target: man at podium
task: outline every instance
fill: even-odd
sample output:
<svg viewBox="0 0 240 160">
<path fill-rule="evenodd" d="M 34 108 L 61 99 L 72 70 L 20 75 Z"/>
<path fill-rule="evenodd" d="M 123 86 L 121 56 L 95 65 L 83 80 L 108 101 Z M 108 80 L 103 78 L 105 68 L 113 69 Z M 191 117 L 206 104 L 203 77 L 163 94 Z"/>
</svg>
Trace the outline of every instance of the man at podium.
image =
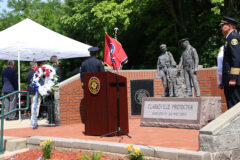
<svg viewBox="0 0 240 160">
<path fill-rule="evenodd" d="M 91 53 L 90 54 L 91 57 L 84 61 L 82 63 L 80 71 L 80 76 L 82 84 L 82 89 L 84 86 L 84 73 L 102 72 L 104 72 L 104 67 L 101 61 L 96 58 L 98 54 L 99 48 L 97 47 L 91 47 L 87 50 Z"/>
</svg>

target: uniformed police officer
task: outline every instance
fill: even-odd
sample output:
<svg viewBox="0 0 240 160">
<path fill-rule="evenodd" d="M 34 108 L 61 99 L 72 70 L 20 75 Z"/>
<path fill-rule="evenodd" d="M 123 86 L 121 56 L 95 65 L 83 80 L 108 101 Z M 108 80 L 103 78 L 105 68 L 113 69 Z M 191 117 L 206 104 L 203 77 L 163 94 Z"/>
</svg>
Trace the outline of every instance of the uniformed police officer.
<svg viewBox="0 0 240 160">
<path fill-rule="evenodd" d="M 91 47 L 87 50 L 89 50 L 90 54 L 91 57 L 84 61 L 82 63 L 80 71 L 80 75 L 82 84 L 82 88 L 84 85 L 84 73 L 102 72 L 104 72 L 104 67 L 101 61 L 96 58 L 96 57 L 98 54 L 99 48 L 97 47 Z"/>
<path fill-rule="evenodd" d="M 176 65 L 176 63 L 171 53 L 167 51 L 167 47 L 166 44 L 161 44 L 160 47 L 161 53 L 159 57 L 158 58 L 157 67 L 157 71 L 156 78 L 161 78 L 164 88 L 165 93 L 164 94 L 165 97 L 169 96 L 169 86 L 168 88 L 169 82 L 169 74 L 168 76 L 169 71 L 168 71 L 171 67 Z M 174 94 L 175 93 L 171 92 L 170 96 L 174 96 Z M 170 86 L 172 92 L 172 86 Z M 172 83 L 169 84 L 172 85 Z"/>
<path fill-rule="evenodd" d="M 240 43 L 239 45 L 240 37 L 238 33 L 237 34 L 236 26 L 239 22 L 232 18 L 224 16 L 222 19 L 220 24 L 222 32 L 226 37 L 224 48 L 223 64 L 222 71 L 222 84 L 224 89 L 224 93 L 226 98 L 227 103 L 227 107 L 230 108 L 240 101 L 240 88 L 239 90 L 240 82 Z"/>
<path fill-rule="evenodd" d="M 192 91 L 191 84 L 193 84 L 196 94 L 197 97 L 200 97 L 200 91 L 196 75 L 197 70 L 199 61 L 198 55 L 196 49 L 190 45 L 188 38 L 183 38 L 185 39 L 181 39 L 179 42 L 185 50 L 182 53 L 179 64 L 179 68 L 183 67 L 184 71 L 184 76 L 186 87 L 187 96 L 190 97 L 192 97 Z"/>
</svg>

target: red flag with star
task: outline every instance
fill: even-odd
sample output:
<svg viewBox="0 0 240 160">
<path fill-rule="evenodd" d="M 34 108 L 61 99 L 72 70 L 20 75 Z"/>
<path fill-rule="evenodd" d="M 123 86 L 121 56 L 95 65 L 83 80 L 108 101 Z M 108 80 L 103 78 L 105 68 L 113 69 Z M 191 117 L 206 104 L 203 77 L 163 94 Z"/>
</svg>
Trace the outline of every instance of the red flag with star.
<svg viewBox="0 0 240 160">
<path fill-rule="evenodd" d="M 111 37 L 106 33 L 105 34 L 105 41 L 104 58 L 104 63 L 105 63 L 110 66 L 112 66 L 114 70 L 119 70 L 123 64 L 127 63 L 128 59 L 128 58 L 121 44 L 115 39 Z M 115 63 L 111 60 L 114 59 Z"/>
</svg>

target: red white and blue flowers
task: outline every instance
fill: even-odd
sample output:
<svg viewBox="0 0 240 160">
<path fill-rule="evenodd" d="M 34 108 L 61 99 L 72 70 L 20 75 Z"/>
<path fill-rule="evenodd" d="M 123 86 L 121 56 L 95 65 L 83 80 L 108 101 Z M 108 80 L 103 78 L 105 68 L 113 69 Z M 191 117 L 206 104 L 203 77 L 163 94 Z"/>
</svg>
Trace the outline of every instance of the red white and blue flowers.
<svg viewBox="0 0 240 160">
<path fill-rule="evenodd" d="M 50 65 L 46 64 L 39 68 L 38 68 L 33 77 L 33 81 L 32 82 L 34 87 L 38 88 L 38 91 L 41 96 L 47 96 L 51 93 L 53 92 L 53 87 L 56 83 L 57 81 L 57 77 L 55 69 Z"/>
</svg>

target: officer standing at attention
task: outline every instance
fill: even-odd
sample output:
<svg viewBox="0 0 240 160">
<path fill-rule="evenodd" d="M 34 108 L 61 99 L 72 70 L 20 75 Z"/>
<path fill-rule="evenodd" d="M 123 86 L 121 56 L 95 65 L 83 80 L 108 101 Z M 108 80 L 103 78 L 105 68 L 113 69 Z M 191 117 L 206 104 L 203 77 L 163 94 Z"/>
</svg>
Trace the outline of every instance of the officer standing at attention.
<svg viewBox="0 0 240 160">
<path fill-rule="evenodd" d="M 104 67 L 101 61 L 96 58 L 98 54 L 99 48 L 97 47 L 91 47 L 87 50 L 91 53 L 90 54 L 91 57 L 84 61 L 82 63 L 80 71 L 80 76 L 82 84 L 82 89 L 84 85 L 84 73 L 102 72 L 104 72 Z"/>
<path fill-rule="evenodd" d="M 228 110 L 240 101 L 240 88 L 239 90 L 240 84 L 240 46 L 239 41 L 240 43 L 240 37 L 238 33 L 237 34 L 236 25 L 240 22 L 238 22 L 234 19 L 229 17 L 223 16 L 223 17 L 220 24 L 222 32 L 222 34 L 227 37 L 226 38 L 224 46 L 223 66 L 222 69 L 222 85 L 224 89 L 224 93 L 226 98 Z"/>
<path fill-rule="evenodd" d="M 192 90 L 191 85 L 193 84 L 196 93 L 196 97 L 200 97 L 200 91 L 196 75 L 197 70 L 199 61 L 198 55 L 196 49 L 190 45 L 188 38 L 183 38 L 185 39 L 181 39 L 179 42 L 184 49 L 185 49 L 182 53 L 179 64 L 179 68 L 183 67 L 184 71 L 184 76 L 186 87 L 187 96 L 190 97 L 192 97 Z"/>
</svg>

